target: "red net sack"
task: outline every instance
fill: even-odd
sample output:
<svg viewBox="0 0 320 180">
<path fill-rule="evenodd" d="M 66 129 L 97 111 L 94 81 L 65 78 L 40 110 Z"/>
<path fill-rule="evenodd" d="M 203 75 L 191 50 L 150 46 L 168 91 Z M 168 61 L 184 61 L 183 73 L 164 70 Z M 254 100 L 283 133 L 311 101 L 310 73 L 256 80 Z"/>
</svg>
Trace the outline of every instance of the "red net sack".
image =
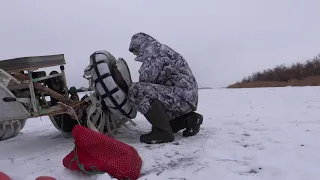
<svg viewBox="0 0 320 180">
<path fill-rule="evenodd" d="M 72 133 L 75 140 L 75 145 L 74 150 L 69 153 L 63 160 L 63 165 L 70 170 L 74 170 L 81 171 L 87 174 L 101 174 L 105 172 L 118 179 L 124 179 L 128 178 L 132 180 L 135 180 L 139 178 L 142 164 L 142 161 L 137 151 L 133 147 L 123 143 L 117 140 L 82 126 L 76 125 L 73 129 Z"/>
</svg>

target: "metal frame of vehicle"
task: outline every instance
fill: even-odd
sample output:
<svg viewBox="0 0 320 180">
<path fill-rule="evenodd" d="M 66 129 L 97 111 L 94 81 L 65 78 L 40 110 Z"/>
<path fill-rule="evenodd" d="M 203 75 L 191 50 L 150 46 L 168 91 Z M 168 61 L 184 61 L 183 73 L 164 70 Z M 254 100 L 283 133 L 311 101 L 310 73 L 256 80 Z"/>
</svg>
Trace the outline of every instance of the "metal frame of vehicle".
<svg viewBox="0 0 320 180">
<path fill-rule="evenodd" d="M 97 109 L 93 108 L 94 112 L 90 107 L 98 105 L 93 103 L 96 97 L 95 93 L 79 99 L 78 95 L 73 90 L 69 92 L 66 79 L 65 68 L 65 59 L 63 54 L 57 54 L 54 55 L 23 57 L 5 60 L 0 61 L 0 140 L 7 139 L 16 136 L 25 125 L 26 119 L 44 116 L 48 116 L 55 127 L 62 132 L 70 132 L 75 124 L 80 124 L 103 133 L 107 128 L 107 133 L 111 135 L 122 126 L 129 128 L 124 123 L 129 122 L 135 125 L 130 119 L 108 112 L 101 112 Z M 46 68 L 59 67 L 61 71 L 52 70 L 48 76 L 46 71 L 40 70 Z M 97 116 L 97 113 L 103 113 L 103 116 Z M 47 101 L 46 97 L 50 97 L 50 101 Z M 72 97 L 73 94 L 76 94 L 76 98 Z M 88 91 L 93 91 L 89 87 Z M 82 90 L 76 90 L 77 93 Z M 93 114 L 89 114 L 91 110 Z"/>
<path fill-rule="evenodd" d="M 28 117 L 30 118 L 42 116 L 49 116 L 62 114 L 66 113 L 72 115 L 75 119 L 79 119 L 75 113 L 74 109 L 85 101 L 80 101 L 76 102 L 70 99 L 69 96 L 64 67 L 65 63 L 66 65 L 65 59 L 63 54 L 58 54 L 56 55 L 38 56 L 17 58 L 0 61 L 0 82 L 2 85 L 2 89 L 7 89 L 6 91 L 11 93 L 11 97 L 4 97 L 2 100 L 6 103 L 18 102 L 24 104 L 30 103 L 31 108 L 27 110 L 30 116 Z M 51 79 L 58 78 L 61 77 L 63 83 L 64 95 L 46 86 L 45 82 Z M 39 69 L 51 67 L 55 67 L 56 66 L 60 66 L 60 73 L 49 75 L 43 75 L 40 77 L 34 77 L 34 75 Z M 20 90 L 29 91 L 30 99 L 27 97 L 20 98 L 12 95 L 14 95 L 13 91 L 18 91 Z M 46 100 L 46 96 L 57 99 L 59 101 L 55 106 L 50 106 Z M 40 106 L 39 98 L 43 101 Z M 0 121 L 9 120 L 7 119 L 0 119 Z M 6 77 L 3 79 L 1 83 L 1 77 Z M 38 97 L 40 93 L 41 97 Z"/>
</svg>

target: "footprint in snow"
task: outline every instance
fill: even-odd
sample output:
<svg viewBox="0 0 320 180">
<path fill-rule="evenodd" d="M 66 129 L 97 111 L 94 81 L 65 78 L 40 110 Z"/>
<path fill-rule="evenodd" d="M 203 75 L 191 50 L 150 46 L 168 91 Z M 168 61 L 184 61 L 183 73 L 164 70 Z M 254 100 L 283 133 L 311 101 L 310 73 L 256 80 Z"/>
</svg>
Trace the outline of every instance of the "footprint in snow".
<svg viewBox="0 0 320 180">
<path fill-rule="evenodd" d="M 262 170 L 262 168 L 260 167 L 258 168 L 253 168 L 248 171 L 244 172 L 239 172 L 239 175 L 251 175 L 260 173 Z"/>
</svg>

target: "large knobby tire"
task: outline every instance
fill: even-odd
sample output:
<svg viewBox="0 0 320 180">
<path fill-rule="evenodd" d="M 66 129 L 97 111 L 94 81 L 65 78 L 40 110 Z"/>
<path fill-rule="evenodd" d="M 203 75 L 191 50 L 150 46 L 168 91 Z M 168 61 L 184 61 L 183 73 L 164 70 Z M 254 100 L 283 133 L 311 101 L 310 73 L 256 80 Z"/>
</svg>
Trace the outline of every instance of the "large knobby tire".
<svg viewBox="0 0 320 180">
<path fill-rule="evenodd" d="M 66 132 L 71 132 L 73 128 L 76 124 L 78 124 L 76 120 L 72 119 L 70 115 L 66 114 L 59 114 L 61 115 L 49 116 L 49 117 L 52 123 L 55 127 L 57 129 L 62 132 L 68 133 Z"/>
<path fill-rule="evenodd" d="M 60 115 L 49 116 L 50 119 L 55 128 L 59 130 L 60 132 L 65 133 L 70 133 L 75 125 L 79 123 L 76 120 L 72 119 L 70 115 L 66 114 L 58 114 Z M 51 104 L 55 105 L 56 103 L 56 102 L 51 100 Z M 87 97 L 87 95 L 83 97 L 80 99 L 83 100 Z"/>
<path fill-rule="evenodd" d="M 4 121 L 0 122 L 0 141 L 15 137 L 15 135 L 16 137 L 19 133 L 24 127 L 26 123 L 27 119 L 24 119 L 20 120 L 16 120 Z"/>
</svg>

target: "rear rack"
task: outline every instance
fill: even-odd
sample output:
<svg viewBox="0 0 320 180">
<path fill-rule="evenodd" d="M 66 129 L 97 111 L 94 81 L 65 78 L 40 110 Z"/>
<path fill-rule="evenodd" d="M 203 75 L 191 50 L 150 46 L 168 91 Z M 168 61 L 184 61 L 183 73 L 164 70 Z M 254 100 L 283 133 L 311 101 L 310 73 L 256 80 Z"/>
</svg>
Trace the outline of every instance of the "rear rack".
<svg viewBox="0 0 320 180">
<path fill-rule="evenodd" d="M 64 54 L 58 54 L 56 55 L 36 56 L 25 57 L 3 60 L 0 61 L 0 68 L 9 73 L 22 71 L 29 70 L 34 70 L 42 68 L 51 67 L 53 66 L 64 65 L 66 64 L 64 56 Z"/>
</svg>

